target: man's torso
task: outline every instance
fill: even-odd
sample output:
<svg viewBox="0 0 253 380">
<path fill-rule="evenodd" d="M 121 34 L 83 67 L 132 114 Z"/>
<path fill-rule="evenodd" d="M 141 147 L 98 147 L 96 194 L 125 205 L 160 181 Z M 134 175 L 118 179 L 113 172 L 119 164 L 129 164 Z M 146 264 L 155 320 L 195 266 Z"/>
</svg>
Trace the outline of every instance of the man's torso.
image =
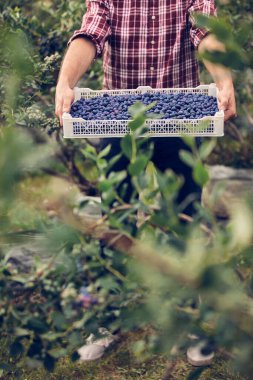
<svg viewBox="0 0 253 380">
<path fill-rule="evenodd" d="M 157 88 L 170 87 L 194 87 L 199 84 L 198 67 L 195 57 L 195 52 L 189 36 L 190 26 L 188 12 L 190 1 L 182 0 L 107 0 L 109 11 L 109 20 L 111 31 L 111 35 L 105 47 L 104 56 L 104 87 L 109 89 L 118 88 L 135 88 L 141 85 Z"/>
</svg>

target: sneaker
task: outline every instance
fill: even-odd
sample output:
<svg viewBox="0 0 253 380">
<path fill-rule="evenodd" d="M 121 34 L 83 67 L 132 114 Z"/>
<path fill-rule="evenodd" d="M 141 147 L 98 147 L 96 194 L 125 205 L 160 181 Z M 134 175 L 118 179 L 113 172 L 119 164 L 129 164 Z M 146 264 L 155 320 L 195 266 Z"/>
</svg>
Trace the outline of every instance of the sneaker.
<svg viewBox="0 0 253 380">
<path fill-rule="evenodd" d="M 80 357 L 79 361 L 89 361 L 96 360 L 100 358 L 104 355 L 105 350 L 114 342 L 117 340 L 117 337 L 112 335 L 107 329 L 103 328 L 99 328 L 99 332 L 102 337 L 97 339 L 95 338 L 94 334 L 92 334 L 87 338 L 86 343 L 85 345 L 78 349 L 78 353 Z"/>
<path fill-rule="evenodd" d="M 206 366 L 210 365 L 211 364 L 214 357 L 214 352 L 211 347 L 210 348 L 206 341 L 200 341 L 195 345 L 188 348 L 187 353 L 187 359 L 190 364 L 197 367 Z"/>
</svg>

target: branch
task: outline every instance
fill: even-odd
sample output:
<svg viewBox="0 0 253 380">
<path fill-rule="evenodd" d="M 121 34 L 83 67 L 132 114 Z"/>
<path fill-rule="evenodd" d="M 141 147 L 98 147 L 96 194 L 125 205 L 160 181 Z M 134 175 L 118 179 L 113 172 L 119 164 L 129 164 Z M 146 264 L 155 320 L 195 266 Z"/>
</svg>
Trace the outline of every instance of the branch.
<svg viewBox="0 0 253 380">
<path fill-rule="evenodd" d="M 76 184 L 77 184 L 81 191 L 86 193 L 86 195 L 93 196 L 97 194 L 97 189 L 93 186 L 85 178 L 80 172 L 75 163 L 74 158 L 71 160 L 71 164 L 72 168 L 71 167 L 71 172 L 74 178 Z"/>
<path fill-rule="evenodd" d="M 243 143 L 244 140 L 242 135 L 237 126 L 231 121 L 229 121 L 229 126 L 226 130 L 226 131 L 229 136 L 235 140 L 241 142 L 239 143 Z"/>
<path fill-rule="evenodd" d="M 51 176 L 54 176 L 62 179 L 66 181 L 69 181 L 69 177 L 66 175 L 59 173 L 59 172 L 52 169 L 46 168 L 41 168 L 42 171 L 47 174 Z"/>
</svg>

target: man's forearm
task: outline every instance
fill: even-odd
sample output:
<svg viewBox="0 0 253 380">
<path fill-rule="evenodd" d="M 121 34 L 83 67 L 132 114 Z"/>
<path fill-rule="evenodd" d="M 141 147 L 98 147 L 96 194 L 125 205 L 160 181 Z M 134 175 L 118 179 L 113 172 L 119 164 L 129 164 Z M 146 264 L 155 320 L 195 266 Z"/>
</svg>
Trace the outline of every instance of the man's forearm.
<svg viewBox="0 0 253 380">
<path fill-rule="evenodd" d="M 76 38 L 70 45 L 63 61 L 58 81 L 58 85 L 66 85 L 72 88 L 74 87 L 80 78 L 87 70 L 91 64 L 95 57 L 96 49 L 93 43 L 87 39 L 83 38 Z"/>
<path fill-rule="evenodd" d="M 204 64 L 208 71 L 211 75 L 217 86 L 219 91 L 219 95 L 218 97 L 220 109 L 223 109 L 225 113 L 225 120 L 236 116 L 236 106 L 234 90 L 232 75 L 230 70 L 220 64 L 216 64 L 206 60 L 203 60 Z M 214 37 L 216 36 L 209 34 L 203 39 L 199 45 L 198 51 L 201 55 L 206 51 L 212 52 L 213 51 L 218 51 L 225 52 L 225 48 L 223 44 Z"/>
<path fill-rule="evenodd" d="M 95 57 L 96 53 L 96 49 L 94 44 L 90 40 L 83 38 L 76 38 L 70 45 L 68 49 L 62 64 L 56 89 L 55 104 L 55 114 L 59 117 L 61 126 L 62 124 L 62 116 L 64 112 L 69 112 L 72 103 L 74 99 L 74 93 L 73 89 L 80 78 L 87 70 L 91 64 Z"/>
</svg>

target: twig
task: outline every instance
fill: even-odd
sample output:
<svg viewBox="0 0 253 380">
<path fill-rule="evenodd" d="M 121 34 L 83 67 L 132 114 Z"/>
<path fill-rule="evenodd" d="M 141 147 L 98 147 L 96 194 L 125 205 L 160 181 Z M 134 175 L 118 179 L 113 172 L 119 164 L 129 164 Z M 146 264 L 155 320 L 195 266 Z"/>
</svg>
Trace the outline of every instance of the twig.
<svg viewBox="0 0 253 380">
<path fill-rule="evenodd" d="M 230 359 L 234 360 L 236 357 L 236 355 L 229 352 L 225 349 L 223 348 L 219 348 L 218 350 L 221 354 L 225 356 L 226 359 Z"/>
<path fill-rule="evenodd" d="M 241 281 L 241 282 L 245 282 L 245 281 L 247 277 L 243 272 L 242 270 L 241 272 L 241 269 L 237 267 L 235 270 L 236 273 Z"/>
<path fill-rule="evenodd" d="M 98 257 L 98 259 L 102 266 L 110 272 L 117 278 L 121 281 L 124 282 L 126 281 L 126 277 L 121 274 L 120 272 L 109 265 L 106 260 L 105 260 L 100 257 Z"/>
<path fill-rule="evenodd" d="M 137 259 L 144 264 L 156 269 L 160 273 L 175 279 L 182 284 L 191 286 L 195 289 L 198 285 L 197 279 L 194 279 L 187 275 L 187 273 L 183 273 L 181 269 L 173 259 L 168 256 L 164 256 L 158 255 L 153 249 L 139 241 L 123 233 L 119 234 L 118 231 L 109 230 L 101 234 L 101 240 L 105 242 L 107 246 L 111 247 L 119 251 Z"/>
<path fill-rule="evenodd" d="M 104 224 L 108 218 L 108 215 L 104 215 L 98 219 L 95 223 L 91 224 L 90 229 L 90 231 L 95 229 L 100 226 Z M 122 211 L 127 210 L 132 208 L 132 205 L 126 204 L 122 205 L 120 205 L 114 208 L 111 212 L 112 214 L 118 212 L 118 211 Z"/>
<path fill-rule="evenodd" d="M 75 163 L 74 158 L 71 162 L 71 171 L 74 176 L 79 181 L 75 181 L 81 189 L 85 191 L 87 195 L 92 196 L 97 194 L 97 191 L 95 187 L 90 184 L 90 182 L 85 179 L 81 174 Z"/>
<path fill-rule="evenodd" d="M 48 101 L 41 93 L 37 92 L 34 94 L 34 98 L 36 96 L 38 98 L 48 107 L 52 105 L 51 102 Z"/>
<path fill-rule="evenodd" d="M 245 105 L 242 106 L 242 107 L 247 117 L 249 122 L 249 126 L 250 126 L 252 130 L 253 126 L 253 118 L 248 111 Z"/>
<path fill-rule="evenodd" d="M 182 213 L 180 213 L 179 216 L 180 219 L 186 221 L 190 223 L 193 223 L 194 221 L 194 219 L 190 216 L 186 214 Z M 202 223 L 201 222 L 200 227 L 202 230 L 203 231 L 210 235 L 210 236 L 214 237 L 214 234 L 212 230 L 207 227 L 207 226 Z"/>
<path fill-rule="evenodd" d="M 235 124 L 231 121 L 229 123 L 229 128 L 227 128 L 227 132 L 229 136 L 238 141 L 241 143 L 243 143 L 243 137 L 241 133 Z"/>
</svg>

